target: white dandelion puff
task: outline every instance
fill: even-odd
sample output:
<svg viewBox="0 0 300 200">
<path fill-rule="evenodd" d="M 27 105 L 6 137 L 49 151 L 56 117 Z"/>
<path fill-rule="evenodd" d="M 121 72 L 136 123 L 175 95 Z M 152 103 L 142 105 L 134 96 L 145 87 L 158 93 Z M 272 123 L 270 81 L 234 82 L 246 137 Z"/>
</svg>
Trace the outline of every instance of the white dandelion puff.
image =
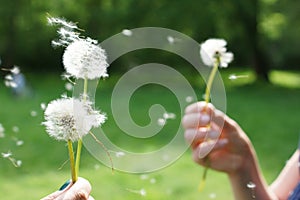
<svg viewBox="0 0 300 200">
<path fill-rule="evenodd" d="M 72 142 L 77 141 L 87 134 L 93 128 L 98 127 L 105 122 L 106 116 L 98 111 L 92 108 L 92 103 L 87 100 L 84 102 L 77 99 L 71 98 L 60 98 L 62 99 L 55 100 L 49 103 L 45 111 L 45 120 L 42 124 L 46 126 L 46 130 L 50 136 L 58 140 L 64 140 L 66 141 L 71 140 Z"/>
<path fill-rule="evenodd" d="M 229 52 L 225 52 L 227 51 L 226 47 L 227 43 L 225 40 L 221 39 L 208 39 L 203 43 L 201 44 L 200 53 L 202 60 L 203 61 L 205 65 L 213 67 L 214 65 L 217 61 L 218 58 L 219 60 L 219 67 L 221 67 L 226 68 L 228 65 L 233 59 L 233 53 Z"/>
<path fill-rule="evenodd" d="M 129 37 L 133 35 L 131 34 L 133 34 L 131 30 L 127 29 L 123 29 L 122 32 L 122 34 Z"/>
<path fill-rule="evenodd" d="M 108 64 L 106 60 L 107 59 L 106 54 L 104 49 L 99 46 L 85 40 L 79 40 L 70 44 L 66 49 L 63 56 L 63 63 L 67 73 L 76 78 L 82 78 L 93 79 L 103 77 L 108 77 L 107 70 Z"/>
</svg>

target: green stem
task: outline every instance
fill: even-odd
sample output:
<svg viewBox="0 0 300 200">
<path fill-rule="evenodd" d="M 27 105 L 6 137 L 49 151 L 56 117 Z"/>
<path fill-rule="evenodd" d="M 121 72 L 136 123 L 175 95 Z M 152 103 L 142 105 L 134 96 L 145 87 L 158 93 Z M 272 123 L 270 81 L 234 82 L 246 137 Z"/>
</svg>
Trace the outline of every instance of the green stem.
<svg viewBox="0 0 300 200">
<path fill-rule="evenodd" d="M 75 168 L 75 166 L 74 161 L 75 163 L 74 155 L 73 146 L 71 140 L 68 140 L 67 144 L 68 144 L 69 157 L 70 159 L 71 173 L 72 181 L 73 183 L 77 181 L 77 174 Z"/>
<path fill-rule="evenodd" d="M 82 139 L 79 139 L 77 144 L 76 161 L 75 165 L 76 179 L 76 181 L 79 173 L 80 162 L 81 158 L 82 142 Z M 84 86 L 83 90 L 84 88 L 83 95 L 83 101 L 84 103 L 87 99 L 87 92 L 88 84 L 88 80 L 86 77 L 84 80 Z"/>
<path fill-rule="evenodd" d="M 213 67 L 213 68 L 211 72 L 208 80 L 206 89 L 205 94 L 205 102 L 208 103 L 209 103 L 210 99 L 211 88 L 213 83 L 214 78 L 218 69 L 219 64 L 218 60 Z"/>
<path fill-rule="evenodd" d="M 205 93 L 205 101 L 207 105 L 210 101 L 211 88 L 217 71 L 220 63 L 220 58 L 219 56 L 215 57 L 217 58 L 209 77 L 207 84 L 206 90 Z M 208 158 L 205 158 L 205 162 L 207 163 L 206 168 L 205 166 L 203 174 L 202 179 L 199 186 L 199 191 L 201 191 L 204 187 L 208 170 L 209 160 Z M 207 127 L 209 129 L 210 127 L 210 123 Z"/>
</svg>

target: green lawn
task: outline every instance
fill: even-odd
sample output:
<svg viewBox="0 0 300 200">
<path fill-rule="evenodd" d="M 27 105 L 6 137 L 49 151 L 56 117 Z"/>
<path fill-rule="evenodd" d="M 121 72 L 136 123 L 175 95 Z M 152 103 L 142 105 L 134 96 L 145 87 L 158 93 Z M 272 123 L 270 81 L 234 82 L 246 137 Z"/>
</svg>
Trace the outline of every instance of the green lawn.
<svg viewBox="0 0 300 200">
<path fill-rule="evenodd" d="M 31 97 L 15 99 L 7 88 L 0 84 L 0 122 L 5 128 L 6 138 L 0 138 L 0 152 L 6 152 L 10 150 L 15 158 L 22 160 L 21 168 L 16 168 L 6 159 L 0 157 L 0 190 L 1 198 L 10 200 L 29 199 L 38 199 L 60 187 L 70 176 L 68 163 L 60 169 L 63 164 L 67 159 L 67 150 L 65 144 L 49 138 L 41 124 L 43 120 L 43 111 L 39 108 L 42 102 L 47 103 L 51 100 L 57 98 L 65 91 L 63 82 L 58 75 L 49 75 L 45 77 L 28 74 L 27 77 L 33 92 Z M 273 71 L 271 75 L 272 85 L 257 83 L 253 84 L 253 75 L 248 71 L 233 69 L 221 71 L 226 88 L 227 102 L 227 113 L 239 122 L 242 127 L 248 134 L 257 150 L 262 169 L 269 184 L 274 179 L 293 151 L 297 148 L 300 130 L 300 110 L 299 106 L 300 94 L 300 72 L 289 72 Z M 155 200 L 159 199 L 170 200 L 218 199 L 227 200 L 232 199 L 231 190 L 226 175 L 209 170 L 205 191 L 199 192 L 197 188 L 203 169 L 193 163 L 190 157 L 190 151 L 185 152 L 183 156 L 170 166 L 156 172 L 147 174 L 129 174 L 117 171 L 113 173 L 110 168 L 104 166 L 84 150 L 80 175 L 90 180 L 93 186 L 93 196 L 97 199 L 120 200 L 142 199 Z M 164 88 L 156 86 L 147 86 L 140 89 L 133 95 L 130 110 L 134 120 L 141 125 L 145 125 L 150 122 L 148 110 L 153 103 L 160 103 L 164 105 L 167 111 L 176 113 L 177 118 L 169 122 L 159 135 L 150 139 L 144 140 L 135 139 L 125 136 L 115 123 L 113 119 L 110 104 L 111 93 L 118 78 L 112 77 L 100 83 L 96 95 L 96 106 L 108 114 L 108 120 L 103 127 L 104 131 L 110 134 L 110 139 L 121 147 L 140 152 L 154 149 L 165 145 L 172 137 L 174 129 L 178 129 L 181 114 L 176 99 L 172 93 Z M 248 77 L 235 80 L 227 79 L 231 73 Z M 23 146 L 15 146 L 14 137 L 24 141 Z M 143 189 L 147 192 L 143 197 L 137 192 Z M 19 128 L 18 132 L 12 131 L 15 126 Z M 32 111 L 36 112 L 36 116 L 31 116 Z M 199 89 L 204 90 L 204 86 L 200 85 Z"/>
</svg>

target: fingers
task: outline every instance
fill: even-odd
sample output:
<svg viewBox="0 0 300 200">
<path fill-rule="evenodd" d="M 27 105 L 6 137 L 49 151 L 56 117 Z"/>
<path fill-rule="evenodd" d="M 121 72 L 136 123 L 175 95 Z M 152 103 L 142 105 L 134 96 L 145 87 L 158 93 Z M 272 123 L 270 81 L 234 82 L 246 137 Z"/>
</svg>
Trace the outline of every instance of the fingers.
<svg viewBox="0 0 300 200">
<path fill-rule="evenodd" d="M 187 141 L 190 145 L 191 143 L 192 148 L 196 148 L 200 143 L 206 140 L 214 140 L 218 139 L 221 133 L 220 132 L 213 129 L 207 128 L 201 127 L 203 128 L 193 129 L 187 129 L 184 134 L 186 142 Z"/>
<path fill-rule="evenodd" d="M 237 128 L 237 124 L 220 110 L 215 109 L 213 105 L 209 103 L 203 102 L 198 102 L 188 106 L 185 111 L 185 114 L 182 120 L 182 124 L 185 129 L 196 128 L 203 126 L 207 126 L 211 124 L 216 124 L 219 128 L 220 129 L 225 128 L 232 129 Z"/>
<path fill-rule="evenodd" d="M 212 140 L 201 143 L 198 147 L 193 150 L 193 160 L 198 163 L 204 165 L 206 164 L 204 159 L 209 153 L 214 152 L 223 148 L 227 145 L 229 141 L 225 138 L 221 139 L 215 140 Z"/>
<path fill-rule="evenodd" d="M 78 179 L 73 185 L 65 194 L 62 199 L 63 200 L 71 199 L 74 200 L 87 200 L 89 199 L 89 195 L 92 189 L 90 184 L 86 179 L 79 177 Z"/>
</svg>

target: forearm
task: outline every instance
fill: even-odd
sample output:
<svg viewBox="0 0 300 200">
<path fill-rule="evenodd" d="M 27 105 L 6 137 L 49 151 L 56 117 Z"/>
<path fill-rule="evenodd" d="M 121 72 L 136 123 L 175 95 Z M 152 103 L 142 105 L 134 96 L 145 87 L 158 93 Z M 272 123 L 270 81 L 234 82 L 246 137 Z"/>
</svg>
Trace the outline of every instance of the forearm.
<svg viewBox="0 0 300 200">
<path fill-rule="evenodd" d="M 248 200 L 252 199 L 267 200 L 276 200 L 278 199 L 274 193 L 270 190 L 269 190 L 265 180 L 261 172 L 255 153 L 253 149 L 250 149 L 251 154 L 249 156 L 244 162 L 241 168 L 236 171 L 236 172 L 229 174 L 230 183 L 231 183 L 235 199 L 238 200 Z"/>
</svg>

